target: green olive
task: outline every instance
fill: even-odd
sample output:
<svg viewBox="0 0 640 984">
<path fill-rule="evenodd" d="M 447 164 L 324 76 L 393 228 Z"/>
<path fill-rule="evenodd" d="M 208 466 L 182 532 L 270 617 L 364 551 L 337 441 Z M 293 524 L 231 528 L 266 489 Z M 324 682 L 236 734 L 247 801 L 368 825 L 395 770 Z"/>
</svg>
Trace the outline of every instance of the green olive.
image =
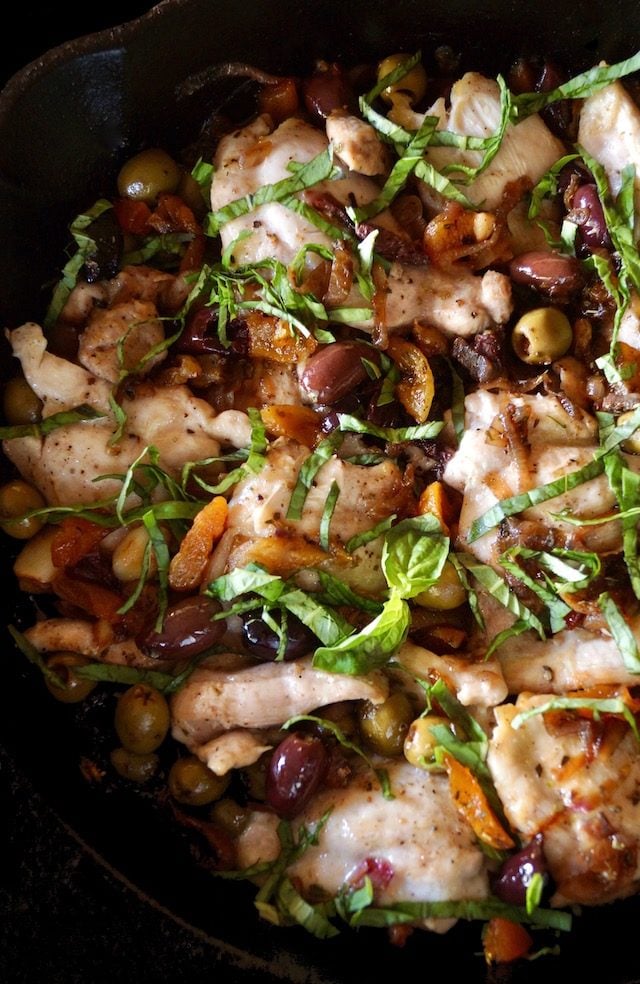
<svg viewBox="0 0 640 984">
<path fill-rule="evenodd" d="M 391 104 L 399 97 L 406 97 L 411 105 L 421 100 L 425 96 L 427 85 L 427 77 L 426 72 L 422 64 L 418 63 L 405 75 L 394 84 L 384 89 L 381 95 L 386 102 Z M 378 82 L 408 60 L 408 56 L 404 54 L 394 54 L 383 59 L 379 64 L 377 74 Z"/>
<path fill-rule="evenodd" d="M 414 710 L 407 696 L 400 691 L 396 691 L 382 703 L 375 705 L 368 701 L 364 702 L 361 708 L 359 725 L 363 737 L 372 750 L 386 756 L 394 756 L 402 754 L 405 737 L 410 724 L 414 717 Z"/>
<path fill-rule="evenodd" d="M 8 380 L 4 389 L 3 398 L 3 407 L 5 419 L 8 425 L 16 425 L 36 423 L 41 420 L 42 402 L 26 380 L 24 376 L 15 376 Z"/>
<path fill-rule="evenodd" d="M 188 171 L 181 172 L 179 183 L 176 192 L 189 208 L 198 216 L 202 216 L 207 210 L 207 205 L 200 185 Z"/>
<path fill-rule="evenodd" d="M 544 307 L 530 310 L 521 317 L 513 329 L 512 338 L 512 345 L 517 357 L 528 364 L 537 365 L 549 364 L 565 355 L 572 344 L 573 334 L 571 325 L 565 314 L 555 307 Z"/>
<path fill-rule="evenodd" d="M 115 713 L 115 729 L 122 744 L 127 750 L 143 755 L 153 752 L 165 740 L 170 724 L 170 713 L 166 699 L 157 689 L 145 683 L 137 683 L 121 694 L 118 700 Z"/>
<path fill-rule="evenodd" d="M 0 528 L 6 533 L 16 539 L 30 539 L 43 527 L 43 520 L 34 516 L 25 516 L 29 511 L 39 509 L 46 505 L 45 499 L 36 488 L 21 479 L 15 479 L 0 487 Z"/>
<path fill-rule="evenodd" d="M 251 765 L 242 768 L 241 773 L 242 781 L 248 797 L 251 800 L 262 802 L 266 799 L 266 782 L 267 768 L 270 761 L 270 752 Z"/>
<path fill-rule="evenodd" d="M 121 169 L 118 176 L 118 191 L 121 196 L 138 201 L 153 203 L 162 192 L 174 193 L 181 179 L 180 168 L 170 155 L 160 148 L 150 148 L 137 154 L 126 162 Z"/>
<path fill-rule="evenodd" d="M 422 607 L 435 610 L 451 610 L 457 608 L 466 601 L 466 593 L 455 568 L 450 561 L 446 561 L 439 578 L 433 585 L 416 596 L 414 601 Z"/>
<path fill-rule="evenodd" d="M 86 665 L 90 661 L 81 654 L 63 651 L 51 654 L 46 661 L 46 665 L 60 680 L 65 686 L 61 687 L 50 677 L 45 675 L 45 683 L 48 689 L 57 700 L 63 703 L 77 703 L 82 701 L 92 692 L 96 685 L 96 681 L 81 677 L 73 669 Z"/>
<path fill-rule="evenodd" d="M 640 454 L 640 429 L 634 432 L 625 440 L 620 445 L 622 449 L 628 453 L 635 454 Z M 634 410 L 623 413 L 618 417 L 616 422 L 618 426 L 621 426 L 628 422 L 633 415 L 635 411 Z"/>
<path fill-rule="evenodd" d="M 142 784 L 152 778 L 158 769 L 159 759 L 156 753 L 138 754 L 120 746 L 111 752 L 110 759 L 115 770 L 124 778 L 135 783 Z"/>
<path fill-rule="evenodd" d="M 210 819 L 225 830 L 229 834 L 234 837 L 239 835 L 248 823 L 250 812 L 248 808 L 242 806 L 232 799 L 228 797 L 224 797 L 213 804 L 210 813 Z"/>
<path fill-rule="evenodd" d="M 434 748 L 439 744 L 432 732 L 432 728 L 437 725 L 442 725 L 449 727 L 450 722 L 446 718 L 435 715 L 430 715 L 425 717 L 420 717 L 413 721 L 409 727 L 404 743 L 403 749 L 405 757 L 409 763 L 420 768 L 424 768 L 433 761 Z"/>
<path fill-rule="evenodd" d="M 218 776 L 195 756 L 186 756 L 175 761 L 170 770 L 168 780 L 168 788 L 173 798 L 183 804 L 193 806 L 204 806 L 220 798 L 230 783 L 230 775 Z"/>
</svg>

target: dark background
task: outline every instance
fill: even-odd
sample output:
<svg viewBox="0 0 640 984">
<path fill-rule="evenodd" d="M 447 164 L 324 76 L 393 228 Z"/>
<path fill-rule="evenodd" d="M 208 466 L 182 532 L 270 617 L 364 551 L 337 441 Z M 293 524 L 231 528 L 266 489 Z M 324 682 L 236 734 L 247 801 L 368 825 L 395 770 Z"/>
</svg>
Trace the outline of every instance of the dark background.
<svg viewBox="0 0 640 984">
<path fill-rule="evenodd" d="M 0 746 L 0 981 L 4 984 L 101 984 L 119 977 L 123 984 L 135 981 L 139 984 L 197 984 L 201 982 L 247 980 L 246 972 L 222 965 L 212 944 L 156 907 L 91 854 L 50 808 L 8 754 Z M 5 22 L 0 41 L 0 88 L 19 69 L 59 43 L 130 20 L 149 10 L 154 4 L 133 2 L 125 4 L 81 5 L 72 11 L 69 4 L 25 4 L 12 6 L 11 27 Z"/>
</svg>

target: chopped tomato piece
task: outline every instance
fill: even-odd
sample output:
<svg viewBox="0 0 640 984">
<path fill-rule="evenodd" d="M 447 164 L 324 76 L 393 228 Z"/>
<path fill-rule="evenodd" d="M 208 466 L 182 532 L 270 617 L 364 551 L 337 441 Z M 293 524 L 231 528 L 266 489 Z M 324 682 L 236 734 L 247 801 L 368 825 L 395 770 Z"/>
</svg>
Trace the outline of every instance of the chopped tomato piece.
<svg viewBox="0 0 640 984">
<path fill-rule="evenodd" d="M 533 942 L 531 936 L 523 926 L 502 917 L 494 917 L 487 924 L 483 938 L 483 944 L 485 956 L 487 963 L 508 963 L 524 957 L 529 951 Z"/>
<path fill-rule="evenodd" d="M 151 216 L 151 210 L 145 202 L 131 200 L 133 199 L 123 198 L 115 201 L 113 207 L 116 218 L 123 232 L 135 235 L 146 235 L 149 231 L 148 222 Z"/>
</svg>

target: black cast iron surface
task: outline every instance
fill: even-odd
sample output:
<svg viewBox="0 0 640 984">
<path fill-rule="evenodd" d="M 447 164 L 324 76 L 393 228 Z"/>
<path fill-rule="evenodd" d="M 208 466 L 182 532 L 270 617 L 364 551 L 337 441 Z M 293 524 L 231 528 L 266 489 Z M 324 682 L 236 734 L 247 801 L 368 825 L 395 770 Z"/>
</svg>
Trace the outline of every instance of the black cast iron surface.
<svg viewBox="0 0 640 984">
<path fill-rule="evenodd" d="M 104 981 L 250 984 L 254 981 L 329 984 L 436 974 L 473 983 L 485 980 L 477 927 L 462 926 L 444 938 L 415 934 L 403 950 L 390 948 L 383 933 L 367 931 L 321 944 L 297 930 L 276 930 L 254 918 L 250 887 L 216 881 L 193 862 L 186 839 L 176 835 L 165 811 L 119 787 L 90 787 L 81 777 L 79 763 L 88 734 L 80 712 L 53 703 L 33 672 L 5 639 L 0 677 L 0 981 L 10 984 L 100 984 Z M 77 210 L 110 188 L 119 163 L 141 144 L 159 142 L 173 150 L 195 135 L 198 123 L 217 95 L 209 88 L 176 101 L 175 83 L 214 60 L 247 60 L 271 70 L 305 71 L 316 57 L 365 59 L 446 41 L 470 53 L 465 66 L 504 69 L 510 56 L 527 50 L 571 57 L 579 68 L 602 56 L 612 61 L 640 48 L 640 9 L 635 0 L 558 5 L 550 0 L 524 6 L 516 0 L 491 0 L 481 6 L 467 0 L 438 3 L 351 0 L 349 4 L 301 0 L 270 4 L 259 0 L 242 5 L 225 0 L 173 0 L 140 31 L 127 31 L 60 51 L 9 85 L 0 103 L 0 321 L 11 326 L 42 311 L 41 285 L 59 269 L 66 224 Z M 636 901 L 586 915 L 558 958 L 525 965 L 497 977 L 519 984 L 579 980 L 621 984 L 640 980 L 634 928 L 640 908 Z M 53 44 L 140 14 L 151 5 L 131 3 L 73 15 L 31 5 L 15 13 L 17 28 L 3 34 L 2 79 Z M 2 587 L 6 618 L 16 617 L 8 587 Z M 113 696 L 105 695 L 100 712 L 109 719 Z"/>
</svg>

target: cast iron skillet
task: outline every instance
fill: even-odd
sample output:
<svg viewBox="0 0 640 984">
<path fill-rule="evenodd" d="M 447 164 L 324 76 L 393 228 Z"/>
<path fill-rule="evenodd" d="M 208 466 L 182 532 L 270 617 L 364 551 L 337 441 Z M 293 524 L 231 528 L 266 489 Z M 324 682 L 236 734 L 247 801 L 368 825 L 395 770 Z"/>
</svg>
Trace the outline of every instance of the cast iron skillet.
<svg viewBox="0 0 640 984">
<path fill-rule="evenodd" d="M 253 0 L 242 7 L 233 0 L 166 0 L 139 21 L 63 45 L 27 67 L 10 81 L 0 98 L 0 268 L 3 272 L 0 296 L 0 321 L 11 327 L 42 315 L 47 299 L 42 287 L 54 279 L 61 263 L 69 218 L 103 193 L 110 194 L 119 164 L 142 146 L 159 144 L 174 152 L 197 137 L 202 120 L 219 105 L 241 113 L 242 102 L 228 82 L 183 83 L 214 64 L 230 60 L 250 62 L 272 72 L 303 74 L 317 57 L 352 64 L 371 61 L 397 50 L 429 52 L 444 42 L 463 53 L 462 69 L 505 70 L 511 58 L 526 52 L 551 55 L 578 71 L 603 57 L 612 62 L 633 53 L 640 46 L 640 10 L 637 0 L 560 4 L 553 0 L 522 4 L 516 0 L 486 0 L 480 17 L 475 0 L 351 0 L 345 4 L 319 0 Z M 211 950 L 212 972 L 221 980 L 276 980 L 341 984 L 353 978 L 353 964 L 362 980 L 444 972 L 476 982 L 485 979 L 477 926 L 460 925 L 443 938 L 416 932 L 403 949 L 390 947 L 383 931 L 344 932 L 337 940 L 320 943 L 299 929 L 276 930 L 254 916 L 251 887 L 214 879 L 193 859 L 186 839 L 177 833 L 167 814 L 143 797 L 111 784 L 88 784 L 77 767 L 81 753 L 97 749 L 92 716 L 54 703 L 7 638 L 0 702 L 0 739 L 26 780 L 99 859 L 131 881 L 150 901 L 171 910 Z M 640 904 L 635 900 L 583 915 L 558 956 L 519 965 L 507 973 L 514 982 L 592 979 L 618 984 L 640 977 L 635 935 L 628 927 L 640 916 Z M 23 599 L 8 599 L 15 622 L 29 624 Z M 113 707 L 107 694 L 91 714 L 109 716 Z M 112 967 L 102 966 L 100 981 L 121 968 L 115 946 Z"/>
</svg>

